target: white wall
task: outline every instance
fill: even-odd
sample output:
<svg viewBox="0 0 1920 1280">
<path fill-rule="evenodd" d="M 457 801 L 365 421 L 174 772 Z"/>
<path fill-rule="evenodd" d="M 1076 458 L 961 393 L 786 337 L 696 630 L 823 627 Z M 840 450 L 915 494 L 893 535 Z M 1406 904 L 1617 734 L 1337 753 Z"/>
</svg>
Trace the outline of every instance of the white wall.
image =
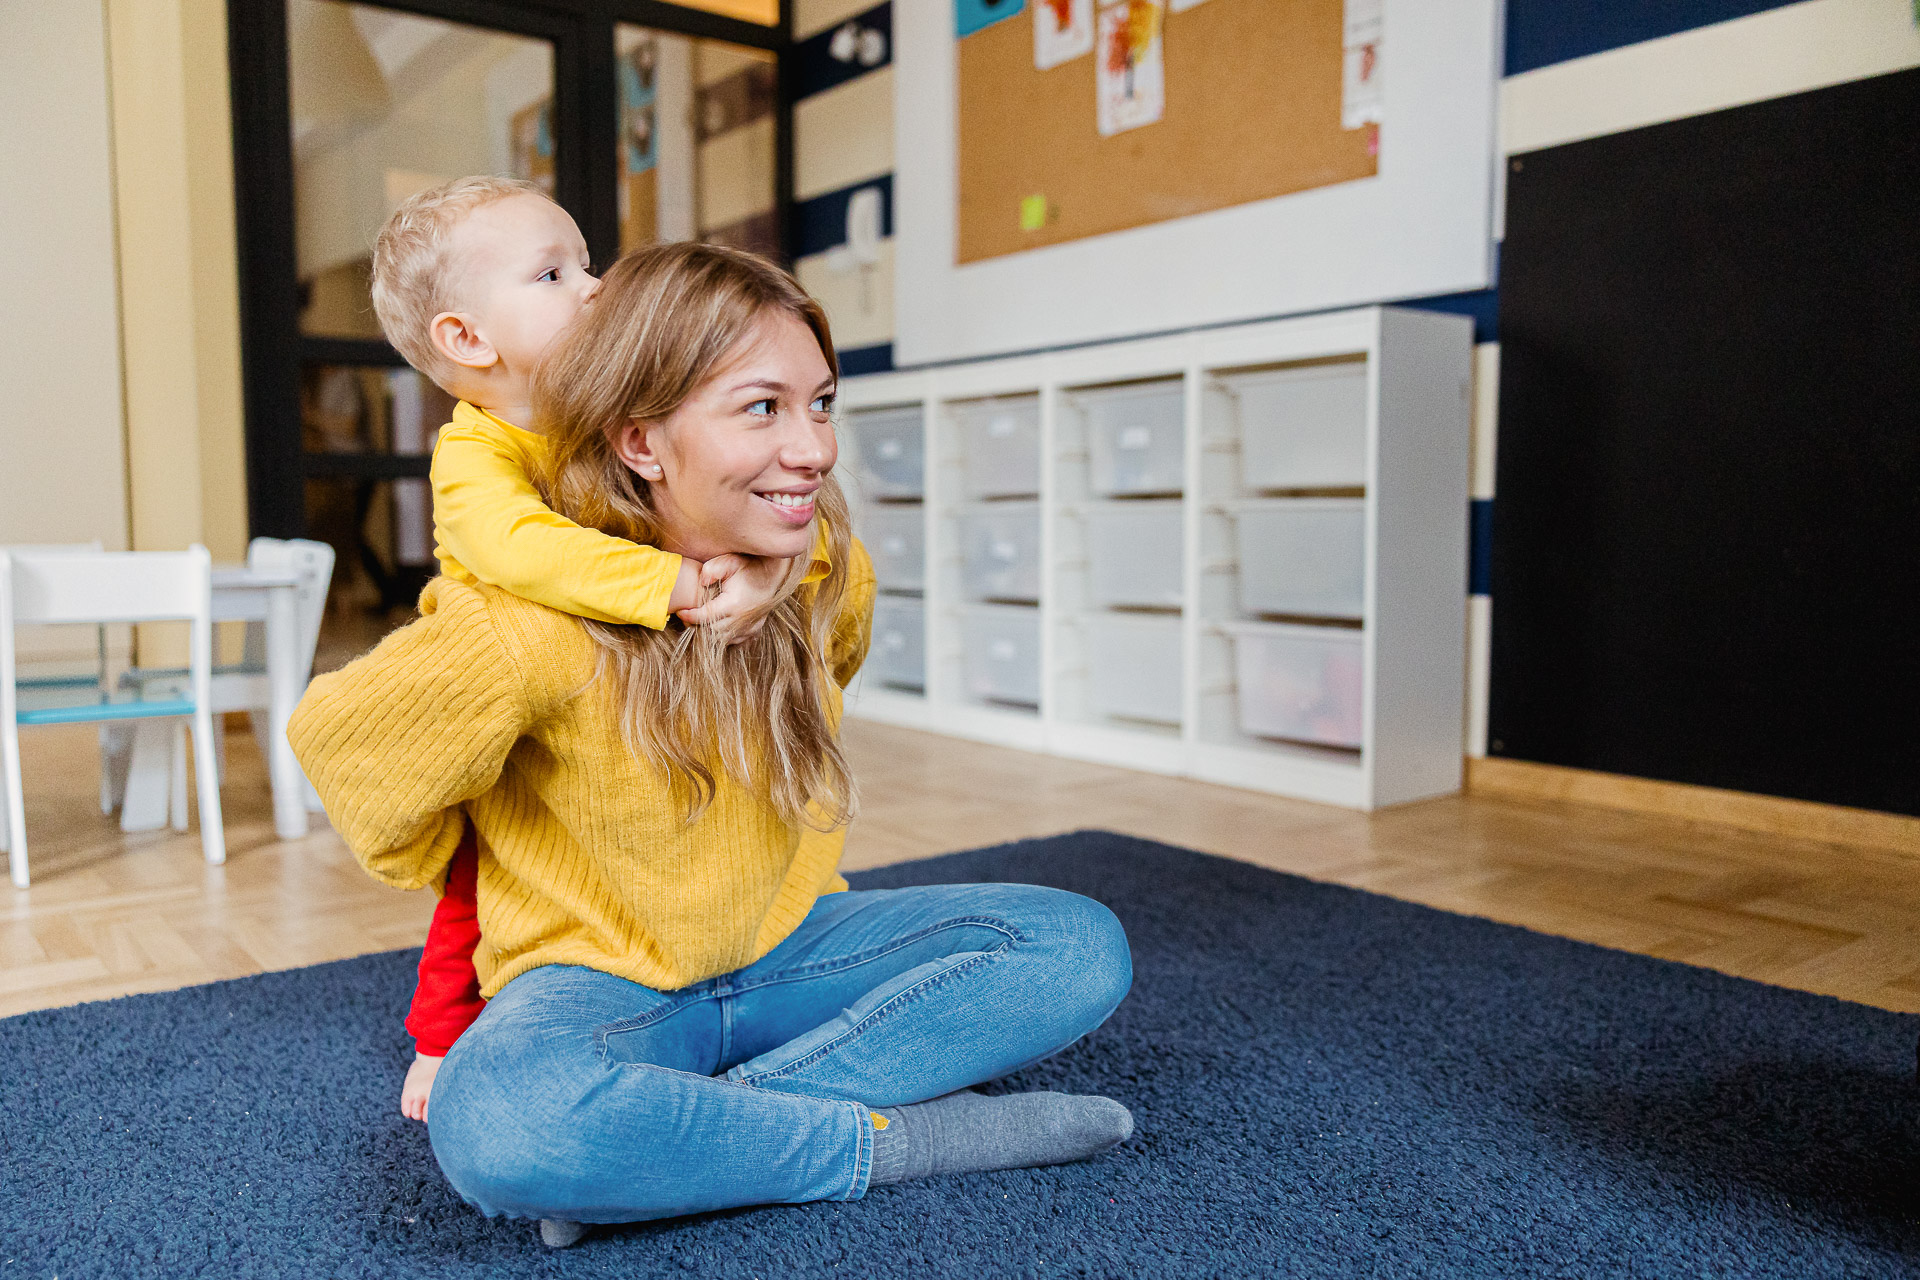
<svg viewBox="0 0 1920 1280">
<path fill-rule="evenodd" d="M 105 13 L 101 0 L 9 0 L 0 47 L 0 273 L 7 305 L 0 310 L 0 385 L 6 388 L 8 410 L 0 416 L 0 543 L 100 540 L 112 549 L 127 547 L 127 503 Z"/>
</svg>

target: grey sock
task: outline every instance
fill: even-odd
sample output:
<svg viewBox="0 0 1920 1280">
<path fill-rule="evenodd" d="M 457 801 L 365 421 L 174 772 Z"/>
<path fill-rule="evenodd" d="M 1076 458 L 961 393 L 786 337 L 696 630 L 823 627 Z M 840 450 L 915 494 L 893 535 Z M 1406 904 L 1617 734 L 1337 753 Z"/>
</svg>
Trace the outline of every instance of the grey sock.
<svg viewBox="0 0 1920 1280">
<path fill-rule="evenodd" d="M 539 1230 L 542 1241 L 547 1247 L 554 1249 L 568 1248 L 579 1242 L 586 1232 L 586 1228 L 583 1224 L 557 1219 L 542 1219 L 539 1223 Z"/>
<path fill-rule="evenodd" d="M 1042 1166 L 1084 1159 L 1124 1141 L 1133 1131 L 1132 1115 L 1124 1106 L 1106 1097 L 1043 1092 L 988 1097 L 968 1090 L 921 1103 L 878 1109 L 874 1123 L 871 1185 L 883 1185 L 940 1174 Z"/>
</svg>

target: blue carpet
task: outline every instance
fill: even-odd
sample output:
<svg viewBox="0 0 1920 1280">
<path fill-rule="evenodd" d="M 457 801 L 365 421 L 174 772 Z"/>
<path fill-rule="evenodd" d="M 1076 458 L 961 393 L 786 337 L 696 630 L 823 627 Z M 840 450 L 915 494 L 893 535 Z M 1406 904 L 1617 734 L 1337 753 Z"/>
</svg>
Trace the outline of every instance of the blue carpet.
<svg viewBox="0 0 1920 1280">
<path fill-rule="evenodd" d="M 862 1202 L 756 1209 L 609 1230 L 567 1253 L 544 1253 L 529 1226 L 484 1220 L 458 1202 L 438 1175 L 423 1129 L 396 1115 L 414 951 L 0 1020 L 0 1277 L 393 1277 L 1348 1276 L 1887 1276 L 1920 1274 L 1912 1018 L 1448 914 L 1120 836 L 1082 832 L 856 875 L 857 887 L 1007 879 L 1064 886 L 1111 904 L 1130 932 L 1138 976 L 1132 996 L 1100 1032 L 1004 1086 L 1106 1092 L 1135 1108 L 1137 1135 L 1115 1153 L 1078 1166 L 941 1179 L 876 1190 Z"/>
</svg>

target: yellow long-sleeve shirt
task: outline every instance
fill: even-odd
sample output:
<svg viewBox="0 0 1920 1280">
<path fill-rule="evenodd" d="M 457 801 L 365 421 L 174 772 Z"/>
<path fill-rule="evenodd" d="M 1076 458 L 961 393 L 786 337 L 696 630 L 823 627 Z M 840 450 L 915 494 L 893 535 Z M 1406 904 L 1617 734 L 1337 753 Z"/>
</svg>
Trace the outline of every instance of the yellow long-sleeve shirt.
<svg viewBox="0 0 1920 1280">
<path fill-rule="evenodd" d="M 456 405 L 451 423 L 442 428 L 430 466 L 437 555 L 445 575 L 467 583 L 485 583 L 560 611 L 601 621 L 664 628 L 682 556 L 587 529 L 549 509 L 528 477 L 545 459 L 546 437 L 517 427 L 464 400 Z"/>
<path fill-rule="evenodd" d="M 350 666 L 314 680 L 289 725 L 289 739 L 341 835 L 370 874 L 400 888 L 418 888 L 438 881 L 470 817 L 480 837 L 477 898 L 482 940 L 473 963 L 489 998 L 519 973 L 547 964 L 581 964 L 665 991 L 735 970 L 762 957 L 797 927 L 820 894 L 846 888 L 837 870 L 844 832 L 822 833 L 785 825 L 768 806 L 722 775 L 711 807 L 689 827 L 662 774 L 635 759 L 621 735 L 614 694 L 596 675 L 598 651 L 576 619 L 497 589 L 447 576 L 432 582 L 421 599 L 422 616 Z M 874 585 L 871 562 L 855 542 L 844 602 L 827 662 L 842 685 L 858 670 L 868 646 Z"/>
</svg>

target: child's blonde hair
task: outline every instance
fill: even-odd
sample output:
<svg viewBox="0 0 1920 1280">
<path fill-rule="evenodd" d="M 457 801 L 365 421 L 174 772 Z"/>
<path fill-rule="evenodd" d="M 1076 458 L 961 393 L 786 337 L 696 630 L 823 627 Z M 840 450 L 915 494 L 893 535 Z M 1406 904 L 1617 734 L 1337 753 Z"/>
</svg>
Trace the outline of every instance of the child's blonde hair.
<svg viewBox="0 0 1920 1280">
<path fill-rule="evenodd" d="M 756 636 L 732 646 L 717 627 L 651 629 L 582 622 L 601 650 L 603 675 L 610 675 L 626 738 L 637 754 L 665 772 L 690 821 L 712 801 L 719 772 L 757 796 L 787 823 L 830 829 L 848 820 L 854 807 L 853 783 L 830 710 L 827 659 L 847 586 L 851 538 L 846 501 L 830 474 L 815 495 L 833 569 L 826 579 L 801 587 L 807 556 L 800 556 Z M 633 418 L 656 423 L 672 414 L 768 316 L 786 315 L 808 326 L 835 378 L 839 369 L 824 310 L 780 268 L 750 253 L 707 244 L 675 243 L 630 252 L 606 273 L 599 295 L 534 375 L 534 417 L 552 444 L 546 467 L 535 479 L 553 510 L 586 526 L 639 543 L 659 545 L 663 527 L 649 485 L 628 468 L 614 447 L 617 435 Z"/>
<path fill-rule="evenodd" d="M 456 281 L 446 254 L 454 228 L 474 211 L 497 200 L 526 193 L 550 200 L 546 192 L 531 182 L 488 175 L 468 176 L 419 192 L 402 202 L 381 230 L 372 252 L 371 291 L 375 314 L 388 341 L 416 369 L 442 385 L 455 368 L 433 345 L 429 331 L 433 318 L 449 308 Z"/>
</svg>

